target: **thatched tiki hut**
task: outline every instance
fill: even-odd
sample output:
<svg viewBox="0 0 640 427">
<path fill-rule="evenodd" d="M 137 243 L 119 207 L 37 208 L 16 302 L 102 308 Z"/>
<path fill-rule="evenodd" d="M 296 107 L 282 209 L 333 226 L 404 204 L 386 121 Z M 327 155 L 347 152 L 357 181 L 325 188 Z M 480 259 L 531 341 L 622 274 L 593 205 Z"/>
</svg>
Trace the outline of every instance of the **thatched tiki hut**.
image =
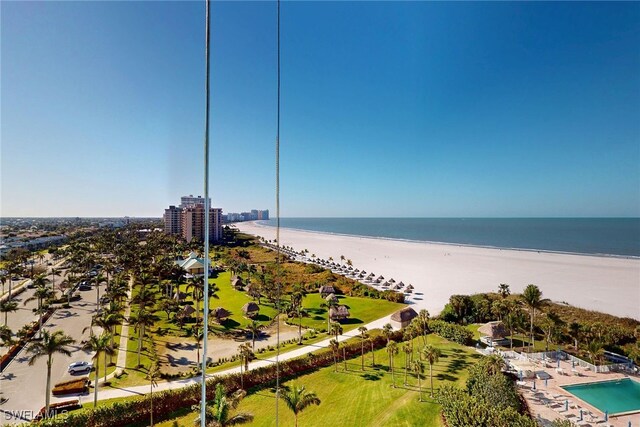
<svg viewBox="0 0 640 427">
<path fill-rule="evenodd" d="M 221 307 L 218 307 L 211 311 L 211 316 L 215 318 L 218 323 L 221 323 L 231 315 L 231 313 L 227 310 Z"/>
<path fill-rule="evenodd" d="M 325 301 L 329 304 L 337 304 L 338 300 L 337 296 L 334 293 L 330 293 L 325 299 Z"/>
<path fill-rule="evenodd" d="M 418 316 L 417 312 L 413 308 L 409 307 L 406 307 L 392 314 L 391 319 L 391 323 L 394 328 L 400 329 L 405 327 L 409 325 L 412 320 Z"/>
<path fill-rule="evenodd" d="M 244 285 L 245 285 L 241 277 L 237 276 L 233 276 L 231 280 L 231 284 L 235 289 L 240 291 L 244 289 Z"/>
<path fill-rule="evenodd" d="M 184 320 L 192 316 L 196 311 L 191 305 L 185 305 L 182 310 L 177 313 L 177 317 L 178 317 Z"/>
<path fill-rule="evenodd" d="M 242 311 L 245 317 L 249 318 L 253 319 L 252 318 L 256 317 L 259 313 L 259 306 L 257 303 L 253 302 L 248 302 L 242 307 Z"/>
<path fill-rule="evenodd" d="M 491 338 L 491 340 L 500 340 L 505 338 L 509 334 L 504 324 L 500 321 L 493 321 L 487 323 L 479 328 L 478 331 L 481 336 L 485 336 Z"/>
<path fill-rule="evenodd" d="M 329 285 L 325 285 L 320 287 L 319 291 L 322 298 L 326 298 L 327 296 L 331 294 L 335 294 L 336 292 L 333 286 Z"/>
<path fill-rule="evenodd" d="M 337 305 L 339 306 L 330 307 L 329 312 L 329 316 L 331 321 L 339 321 L 347 318 L 351 316 L 346 306 L 342 305 Z"/>
</svg>

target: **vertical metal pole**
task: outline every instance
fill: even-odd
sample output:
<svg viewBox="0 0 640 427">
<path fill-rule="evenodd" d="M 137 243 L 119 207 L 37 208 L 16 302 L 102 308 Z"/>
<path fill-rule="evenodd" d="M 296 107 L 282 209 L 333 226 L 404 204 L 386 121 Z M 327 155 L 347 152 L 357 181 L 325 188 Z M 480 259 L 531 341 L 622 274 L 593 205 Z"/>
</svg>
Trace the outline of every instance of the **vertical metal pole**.
<svg viewBox="0 0 640 427">
<path fill-rule="evenodd" d="M 205 48 L 206 63 L 205 84 L 205 123 L 204 146 L 204 206 L 205 210 L 204 215 L 205 226 L 204 241 L 204 290 L 203 294 L 204 304 L 203 329 L 203 346 L 201 378 L 201 388 L 200 423 L 201 427 L 205 427 L 206 421 L 205 417 L 206 411 L 206 370 L 208 331 L 209 308 L 209 249 L 210 219 L 209 182 L 209 125 L 210 103 L 210 86 L 209 82 L 210 70 L 210 54 L 209 50 L 210 38 L 210 0 L 205 0 L 205 16 L 206 22 L 205 31 L 206 35 Z"/>
<path fill-rule="evenodd" d="M 276 413 L 275 411 L 276 426 L 279 426 L 279 421 L 280 371 L 279 366 L 280 344 L 280 300 L 280 261 L 281 255 L 280 251 L 281 247 L 280 240 L 280 189 L 279 185 L 280 177 L 279 165 L 280 155 L 280 60 L 280 0 L 277 0 L 277 116 L 276 139 L 276 238 L 277 258 L 276 263 L 277 269 L 276 273 L 277 299 L 277 315 L 278 317 L 276 325 L 277 342 L 276 357 Z"/>
</svg>

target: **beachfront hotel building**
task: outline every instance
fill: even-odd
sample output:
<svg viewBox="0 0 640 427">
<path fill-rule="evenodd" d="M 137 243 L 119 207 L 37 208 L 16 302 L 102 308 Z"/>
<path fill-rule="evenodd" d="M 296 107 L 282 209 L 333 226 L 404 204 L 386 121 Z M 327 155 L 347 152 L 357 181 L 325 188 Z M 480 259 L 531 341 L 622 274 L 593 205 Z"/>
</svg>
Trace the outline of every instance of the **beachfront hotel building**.
<svg viewBox="0 0 640 427">
<path fill-rule="evenodd" d="M 182 236 L 188 243 L 193 240 L 200 241 L 204 241 L 205 233 L 205 215 L 204 198 L 190 196 L 181 197 L 181 205 L 177 206 L 170 206 L 166 209 L 163 216 L 165 233 Z M 219 241 L 222 237 L 222 208 L 210 208 L 209 214 L 210 241 Z"/>
</svg>

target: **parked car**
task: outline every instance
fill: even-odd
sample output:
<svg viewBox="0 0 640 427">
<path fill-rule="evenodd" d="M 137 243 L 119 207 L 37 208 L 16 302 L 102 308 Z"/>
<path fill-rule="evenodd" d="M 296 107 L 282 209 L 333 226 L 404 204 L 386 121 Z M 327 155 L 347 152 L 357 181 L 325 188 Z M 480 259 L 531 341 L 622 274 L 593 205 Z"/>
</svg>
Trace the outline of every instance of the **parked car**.
<svg viewBox="0 0 640 427">
<path fill-rule="evenodd" d="M 96 270 L 91 270 L 88 274 L 90 277 L 94 277 L 98 275 L 98 272 Z"/>
<path fill-rule="evenodd" d="M 82 281 L 84 282 L 80 282 L 79 286 L 79 290 L 84 291 L 92 290 L 90 284 L 86 281 Z"/>
<path fill-rule="evenodd" d="M 79 362 L 74 362 L 70 364 L 68 368 L 68 372 L 72 374 L 83 372 L 88 372 L 92 370 L 94 365 L 90 362 L 82 361 Z"/>
</svg>

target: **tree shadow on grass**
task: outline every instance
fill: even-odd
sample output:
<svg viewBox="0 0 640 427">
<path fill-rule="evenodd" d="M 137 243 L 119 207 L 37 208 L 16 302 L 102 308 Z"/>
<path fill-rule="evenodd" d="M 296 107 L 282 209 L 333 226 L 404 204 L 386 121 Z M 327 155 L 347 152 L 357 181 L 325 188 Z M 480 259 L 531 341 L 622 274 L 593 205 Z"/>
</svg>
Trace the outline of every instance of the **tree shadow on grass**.
<svg viewBox="0 0 640 427">
<path fill-rule="evenodd" d="M 368 381 L 378 381 L 382 378 L 382 374 L 378 373 L 366 373 L 361 375 L 362 377 L 363 378 Z"/>
<path fill-rule="evenodd" d="M 436 378 L 440 380 L 441 381 L 448 381 L 455 382 L 460 378 L 446 373 L 441 373 L 436 375 Z"/>
<path fill-rule="evenodd" d="M 348 318 L 340 321 L 341 324 L 345 325 L 360 324 L 364 323 L 361 319 L 353 318 Z"/>
<path fill-rule="evenodd" d="M 447 365 L 447 372 L 450 373 L 454 374 L 467 367 L 472 364 L 465 359 L 467 358 L 463 358 L 457 357 Z"/>
<path fill-rule="evenodd" d="M 220 323 L 224 328 L 229 329 L 234 329 L 240 326 L 240 323 L 232 319 L 228 318 L 226 319 Z"/>
<path fill-rule="evenodd" d="M 264 322 L 271 320 L 269 317 L 263 314 L 259 314 L 252 319 L 254 320 Z"/>
</svg>

